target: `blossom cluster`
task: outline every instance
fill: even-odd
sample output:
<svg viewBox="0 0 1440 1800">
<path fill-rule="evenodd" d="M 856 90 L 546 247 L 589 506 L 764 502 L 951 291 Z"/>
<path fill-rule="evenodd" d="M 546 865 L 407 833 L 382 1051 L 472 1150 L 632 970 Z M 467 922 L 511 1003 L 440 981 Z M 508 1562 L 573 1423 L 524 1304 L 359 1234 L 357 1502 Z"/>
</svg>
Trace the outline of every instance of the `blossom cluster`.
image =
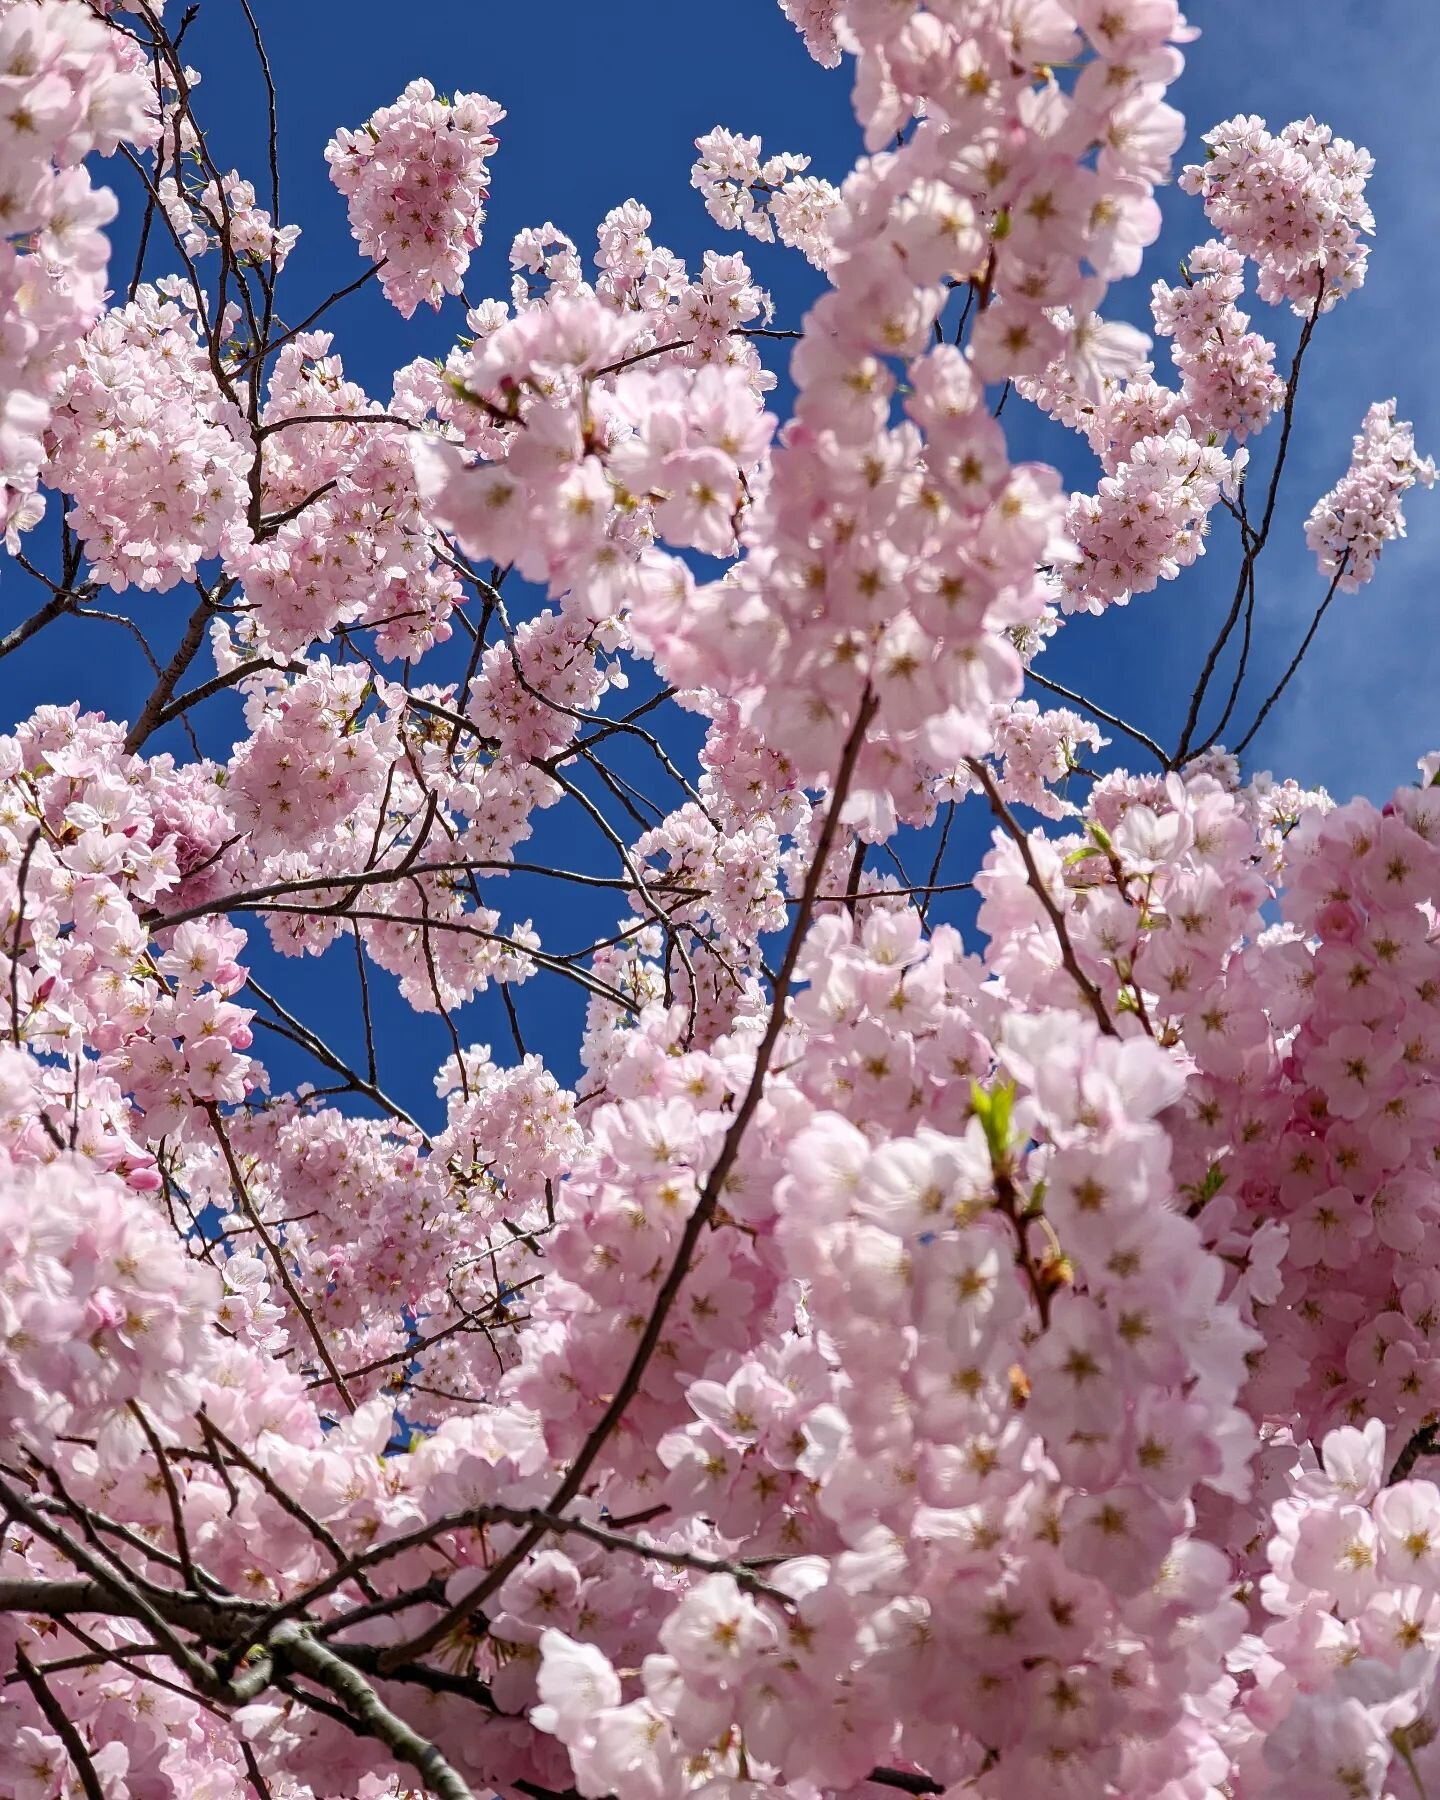
<svg viewBox="0 0 1440 1800">
<path fill-rule="evenodd" d="M 1397 418 L 1394 399 L 1370 406 L 1361 431 L 1354 439 L 1350 464 L 1338 484 L 1317 501 L 1306 524 L 1306 542 L 1316 555 L 1321 574 L 1334 576 L 1341 591 L 1355 592 L 1372 579 L 1383 544 L 1406 535 L 1401 499 L 1417 482 L 1428 488 L 1437 479 L 1434 460 L 1417 454 L 1411 425 Z"/>
<path fill-rule="evenodd" d="M 333 182 L 347 198 L 352 232 L 365 255 L 380 265 L 380 280 L 387 297 L 407 319 L 422 302 L 438 309 L 445 294 L 458 294 L 473 250 L 479 246 L 488 189 L 488 160 L 499 145 L 492 129 L 506 114 L 485 95 L 460 93 L 443 100 L 426 79 L 411 81 L 395 104 L 378 109 L 358 130 L 340 130 L 325 148 Z"/>
<path fill-rule="evenodd" d="M 1178 405 L 1197 428 L 1206 426 L 1241 443 L 1263 429 L 1284 400 L 1285 386 L 1274 370 L 1275 345 L 1249 329 L 1249 318 L 1235 304 L 1243 292 L 1243 257 L 1229 246 L 1213 240 L 1193 250 L 1186 262 L 1184 284 L 1177 288 L 1157 281 L 1153 292 L 1155 325 L 1161 334 L 1173 338 L 1173 357 L 1182 382 Z"/>
<path fill-rule="evenodd" d="M 759 137 L 745 138 L 719 127 L 695 141 L 700 155 L 691 172 L 692 185 L 703 194 L 709 214 L 722 227 L 741 229 L 762 241 L 778 240 L 801 251 L 820 269 L 827 265 L 829 250 L 827 218 L 840 202 L 840 193 L 828 181 L 804 175 L 811 159 L 786 152 L 761 160 Z"/>
<path fill-rule="evenodd" d="M 254 185 L 234 171 L 187 189 L 173 176 L 164 176 L 157 184 L 157 194 L 186 254 L 195 259 L 221 243 L 227 245 L 234 256 L 258 263 L 272 261 L 278 274 L 300 236 L 300 228 L 295 225 L 277 226 L 266 209 L 258 205 Z"/>
<path fill-rule="evenodd" d="M 169 293 L 143 286 L 128 305 L 108 311 L 86 337 L 60 388 L 52 427 L 53 463 L 46 477 L 77 498 L 67 520 L 82 540 L 96 580 L 119 590 L 130 586 L 163 591 L 194 577 L 202 561 L 239 550 L 248 538 L 249 466 L 239 409 L 217 384 L 200 323 L 177 282 Z"/>
<path fill-rule="evenodd" d="M 1175 374 L 1160 378 L 1147 336 L 1101 315 L 1108 283 L 1138 272 L 1184 124 L 1164 98 L 1194 34 L 1174 0 L 781 0 L 818 62 L 852 57 L 864 153 L 840 187 L 722 127 L 697 140 L 691 178 L 714 225 L 801 249 L 824 291 L 793 334 L 740 254 L 675 255 L 636 198 L 601 219 L 592 258 L 552 219 L 477 265 L 499 106 L 418 81 L 325 152 L 360 247 L 402 315 L 455 298 L 451 347 L 367 386 L 335 320 L 283 300 L 302 241 L 244 175 L 211 162 L 189 71 L 157 5 L 0 0 L 0 355 L 0 517 L 33 524 L 38 481 L 66 497 L 61 562 L 42 615 L 128 626 L 155 672 L 130 721 L 40 704 L 0 739 L 0 1787 L 18 1800 L 378 1800 L 415 1791 L 624 1800 L 862 1800 L 878 1788 L 1000 1800 L 1386 1800 L 1440 1779 L 1440 754 L 1382 805 L 1274 778 L 1189 723 L 1176 751 L 1047 677 L 1054 641 L 1196 564 L 1229 509 L 1251 574 L 1272 520 L 1245 497 L 1251 447 L 1280 418 L 1277 484 L 1311 334 L 1365 275 L 1369 156 L 1315 124 L 1227 120 L 1184 178 L 1214 232 L 1149 296 Z M 1435 479 L 1392 401 L 1372 407 L 1348 470 L 1306 527 L 1331 592 L 1368 582 L 1411 488 Z M 85 155 L 131 140 L 161 241 L 111 303 Z M 1092 494 L 1014 452 L 1013 410 L 1032 404 L 1085 438 L 1100 465 Z M 1247 277 L 1300 338 L 1289 376 L 1243 306 Z M 766 340 L 796 338 L 785 389 Z M 310 1005 L 351 978 L 354 1007 Z"/>
<path fill-rule="evenodd" d="M 879 821 L 920 816 L 926 774 L 988 747 L 987 709 L 1016 695 L 1021 665 L 1002 630 L 1036 623 L 1048 599 L 1035 564 L 1069 564 L 1062 500 L 1047 469 L 1008 462 L 1003 431 L 984 404 L 985 384 L 1042 371 L 1055 357 L 1112 341 L 1093 316 L 1108 280 L 1132 271 L 1159 224 L 1151 189 L 1166 176 L 1181 124 L 1161 96 L 1181 63 L 1182 17 L 1167 5 L 1112 41 L 1056 8 L 1030 12 L 1013 27 L 987 12 L 956 18 L 912 7 L 850 9 L 846 25 L 860 57 L 856 94 L 871 155 L 844 184 L 832 224 L 831 289 L 814 307 L 792 365 L 798 408 L 745 533 L 746 560 L 730 577 L 700 589 L 662 639 L 641 619 L 665 669 L 709 668 L 712 682 L 740 696 L 763 735 L 807 777 L 835 772 L 869 686 L 878 708 L 854 784 Z M 932 329 L 954 288 L 969 288 L 976 313 L 965 350 L 933 344 Z M 1088 47 L 1094 59 L 1071 91 L 1040 71 L 1077 58 Z M 907 391 L 904 423 L 889 423 L 899 364 Z M 1103 144 L 1094 166 L 1070 146 Z"/>
<path fill-rule="evenodd" d="M 57 1432 L 92 1433 L 129 1405 L 141 1404 L 158 1414 L 183 1417 L 199 1399 L 186 1385 L 213 1342 L 205 1303 L 211 1289 L 155 1212 L 138 1203 L 115 1176 L 101 1173 L 79 1158 L 66 1156 L 41 1167 L 7 1163 L 0 1185 L 0 1248 L 7 1274 L 0 1315 L 0 1419 L 8 1442 L 49 1449 Z M 14 1106 L 31 1078 L 27 1056 L 9 1049 L 3 1074 L 6 1106 Z"/>
<path fill-rule="evenodd" d="M 1370 154 L 1310 118 L 1287 125 L 1277 136 L 1256 116 L 1235 116 L 1204 134 L 1208 160 L 1186 167 L 1179 178 L 1185 191 L 1202 196 L 1209 218 L 1233 248 L 1259 263 L 1259 297 L 1271 303 L 1286 301 L 1302 315 L 1326 311 L 1364 283 L 1369 251 L 1361 237 L 1373 231 L 1375 219 L 1363 194 L 1374 165 Z"/>
<path fill-rule="evenodd" d="M 1279 1796 L 1302 1784 L 1312 1793 L 1369 1795 L 1399 1790 L 1407 1780 L 1422 1790 L 1440 1768 L 1435 1751 L 1440 1653 L 1435 1547 L 1440 1543 L 1440 1491 L 1431 1480 L 1396 1478 L 1386 1467 L 1387 1432 L 1373 1417 L 1362 1428 L 1342 1427 L 1324 1436 L 1319 1455 L 1290 1447 L 1292 1491 L 1273 1507 L 1274 1533 L 1267 1545 L 1268 1567 L 1256 1590 L 1268 1620 L 1232 1654 L 1238 1700 L 1230 1750 L 1248 1793 Z"/>
<path fill-rule="evenodd" d="M 92 153 L 111 156 L 124 141 L 143 146 L 154 138 L 155 99 L 142 51 L 80 0 L 8 0 L 0 9 L 0 338 L 0 526 L 11 545 L 38 520 L 44 507 L 35 490 L 45 457 L 44 436 L 59 383 L 80 339 L 100 314 L 105 297 L 109 244 L 101 229 L 116 215 L 115 195 L 92 185 L 84 160 Z"/>
<path fill-rule="evenodd" d="M 1244 457 L 1230 458 L 1206 441 L 1196 439 L 1183 419 L 1170 433 L 1142 438 L 1115 472 L 1102 478 L 1095 495 L 1074 495 L 1066 524 L 1079 552 L 1079 562 L 1066 571 L 1065 608 L 1099 614 L 1108 604 L 1124 604 L 1133 594 L 1151 592 L 1160 580 L 1171 580 L 1204 553 L 1208 517 L 1223 495 L 1233 494 Z"/>
</svg>

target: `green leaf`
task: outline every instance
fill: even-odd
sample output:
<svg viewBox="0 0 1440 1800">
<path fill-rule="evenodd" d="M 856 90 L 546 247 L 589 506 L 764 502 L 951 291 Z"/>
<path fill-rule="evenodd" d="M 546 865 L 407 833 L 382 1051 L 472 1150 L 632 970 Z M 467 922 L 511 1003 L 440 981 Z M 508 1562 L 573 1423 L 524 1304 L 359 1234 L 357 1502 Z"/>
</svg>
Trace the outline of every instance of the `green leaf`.
<svg viewBox="0 0 1440 1800">
<path fill-rule="evenodd" d="M 987 1090 L 971 1079 L 971 1105 L 974 1116 L 979 1119 L 989 1148 L 992 1163 L 999 1167 L 1010 1160 L 1013 1107 L 1016 1090 L 1013 1082 L 1000 1081 L 993 1090 Z"/>
<path fill-rule="evenodd" d="M 1187 1208 L 1187 1216 L 1194 1218 L 1213 1197 L 1224 1187 L 1226 1176 L 1222 1165 L 1216 1162 L 1209 1165 L 1205 1175 L 1200 1182 L 1182 1185 L 1180 1192 L 1190 1203 Z"/>
</svg>

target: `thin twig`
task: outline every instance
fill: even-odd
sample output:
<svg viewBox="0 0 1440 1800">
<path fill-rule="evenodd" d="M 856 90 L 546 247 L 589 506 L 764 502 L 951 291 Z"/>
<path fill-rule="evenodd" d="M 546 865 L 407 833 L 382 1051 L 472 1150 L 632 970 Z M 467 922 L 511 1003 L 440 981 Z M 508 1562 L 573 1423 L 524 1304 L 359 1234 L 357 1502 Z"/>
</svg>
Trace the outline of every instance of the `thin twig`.
<svg viewBox="0 0 1440 1800">
<path fill-rule="evenodd" d="M 1029 885 L 1046 912 L 1056 933 L 1064 966 L 1085 999 L 1103 1033 L 1112 1036 L 1118 1035 L 1110 1018 L 1099 990 L 1081 968 L 1070 938 L 1063 913 L 1050 894 L 1038 869 L 1028 835 L 1009 811 L 988 768 L 977 759 L 965 759 L 986 793 L 993 810 L 1018 848 L 1025 866 Z"/>
<path fill-rule="evenodd" d="M 1350 551 L 1348 547 L 1343 554 L 1325 595 L 1304 638 L 1284 674 L 1263 704 L 1249 729 L 1235 747 L 1234 754 L 1238 756 L 1244 752 L 1299 668 L 1339 587 L 1350 558 Z"/>
<path fill-rule="evenodd" d="M 128 1402 L 128 1409 L 139 1425 L 155 1458 L 170 1510 L 177 1555 L 187 1587 L 197 1593 L 201 1591 L 201 1583 L 191 1556 L 179 1491 L 170 1465 L 159 1437 L 138 1401 L 133 1399 Z"/>
<path fill-rule="evenodd" d="M 1170 769 L 1170 760 L 1158 743 L 1144 732 L 1085 697 L 1038 673 L 1031 666 L 1025 669 L 1026 679 L 1089 712 L 1092 716 L 1122 732 L 1148 750 L 1164 770 Z"/>
<path fill-rule="evenodd" d="M 1197 726 L 1200 709 L 1219 658 L 1239 616 L 1256 561 L 1269 536 L 1290 441 L 1302 364 L 1319 318 L 1325 294 L 1324 273 L 1320 271 L 1318 292 L 1304 324 L 1286 385 L 1281 434 L 1260 526 L 1251 529 L 1242 517 L 1243 559 L 1230 612 L 1208 655 L 1192 695 L 1179 743 L 1167 766 L 1178 767 L 1186 760 Z"/>
<path fill-rule="evenodd" d="M 265 1228 L 250 1196 L 218 1107 L 212 1100 L 201 1103 L 209 1118 L 224 1158 L 236 1199 L 260 1238 L 336 1389 L 346 1407 L 352 1414 L 359 1410 L 310 1308 L 299 1291 L 281 1249 Z"/>
<path fill-rule="evenodd" d="M 768 1024 L 757 1051 L 751 1077 L 692 1212 L 627 1369 L 611 1399 L 544 1511 L 550 1515 L 561 1515 L 582 1489 L 587 1475 L 636 1394 L 685 1281 L 702 1234 L 713 1217 L 747 1131 L 761 1100 L 771 1060 L 785 1023 L 787 998 L 863 742 L 879 703 L 868 688 L 862 696 L 836 772 L 834 784 L 805 885 L 803 898 L 774 987 Z M 545 1536 L 546 1527 L 534 1525 L 492 1567 L 482 1582 L 416 1638 L 388 1653 L 397 1663 L 432 1650 L 492 1594 Z"/>
</svg>

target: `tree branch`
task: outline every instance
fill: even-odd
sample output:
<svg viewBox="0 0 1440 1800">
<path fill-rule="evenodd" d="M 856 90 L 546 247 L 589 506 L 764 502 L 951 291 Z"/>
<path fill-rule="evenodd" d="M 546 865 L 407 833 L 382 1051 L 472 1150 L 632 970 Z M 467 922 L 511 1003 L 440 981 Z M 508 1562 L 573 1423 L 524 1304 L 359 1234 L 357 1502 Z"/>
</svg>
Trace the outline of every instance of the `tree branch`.
<svg viewBox="0 0 1440 1800">
<path fill-rule="evenodd" d="M 1017 846 L 1025 866 L 1029 885 L 1048 915 L 1059 941 L 1062 963 L 1080 991 L 1102 1031 L 1111 1037 L 1119 1034 L 1110 1018 L 1099 990 L 1081 968 L 1068 932 L 1063 913 L 1049 893 L 1039 872 L 1028 836 L 1009 811 L 988 768 L 977 759 L 966 759 L 967 765 L 982 785 L 993 810 Z"/>
<path fill-rule="evenodd" d="M 860 698 L 855 721 L 843 750 L 826 813 L 786 952 L 775 982 L 769 1019 L 757 1052 L 751 1078 L 689 1220 L 631 1361 L 613 1396 L 544 1511 L 551 1515 L 562 1514 L 580 1491 L 589 1472 L 628 1407 L 659 1344 L 668 1317 L 683 1286 L 704 1229 L 712 1219 L 748 1127 L 760 1103 L 770 1062 L 785 1023 L 785 1004 L 865 736 L 879 703 L 868 687 Z M 423 1633 L 389 1653 L 396 1663 L 432 1650 L 502 1584 L 546 1534 L 547 1526 L 533 1525 L 491 1569 L 479 1586 L 450 1608 Z"/>
<path fill-rule="evenodd" d="M 59 1738 L 73 1766 L 87 1800 L 105 1800 L 104 1792 L 90 1756 L 77 1730 L 39 1672 L 30 1660 L 23 1646 L 17 1644 L 14 1655 L 17 1669 L 34 1697 L 43 1717 Z"/>
<path fill-rule="evenodd" d="M 385 1706 L 370 1683 L 337 1653 L 316 1641 L 303 1625 L 291 1619 L 276 1626 L 267 1639 L 269 1649 L 296 1669 L 347 1702 L 360 1726 L 385 1744 L 397 1759 L 416 1769 L 439 1800 L 475 1800 L 468 1785 L 432 1742 L 424 1738 Z"/>
</svg>

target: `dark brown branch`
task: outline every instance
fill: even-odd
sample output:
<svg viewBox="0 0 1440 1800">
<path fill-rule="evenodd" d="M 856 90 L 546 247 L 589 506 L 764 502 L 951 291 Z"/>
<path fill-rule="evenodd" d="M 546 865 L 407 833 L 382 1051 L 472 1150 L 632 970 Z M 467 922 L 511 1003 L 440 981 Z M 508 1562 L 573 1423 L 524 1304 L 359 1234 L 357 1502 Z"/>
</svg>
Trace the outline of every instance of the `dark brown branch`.
<svg viewBox="0 0 1440 1800">
<path fill-rule="evenodd" d="M 1322 601 L 1304 638 L 1284 674 L 1261 707 L 1255 719 L 1235 748 L 1235 755 L 1241 755 L 1251 742 L 1299 668 L 1339 587 L 1350 559 L 1350 551 L 1348 547 L 1343 555 Z"/>
<path fill-rule="evenodd" d="M 785 1024 L 787 998 L 863 743 L 879 702 L 867 687 L 843 751 L 797 915 L 774 986 L 769 1020 L 757 1052 L 751 1078 L 703 1187 L 629 1365 L 612 1398 L 544 1510 L 549 1515 L 561 1515 L 582 1489 L 588 1474 L 629 1405 L 660 1342 L 666 1322 L 684 1284 L 702 1234 L 713 1217 L 751 1121 L 759 1105 L 773 1054 Z M 394 1661 L 408 1660 L 433 1649 L 492 1594 L 545 1536 L 547 1527 L 534 1525 L 495 1564 L 478 1587 L 450 1608 L 421 1635 L 391 1652 Z"/>
<path fill-rule="evenodd" d="M 1253 638 L 1253 629 L 1257 595 L 1253 561 L 1248 570 L 1240 652 L 1226 703 L 1219 720 L 1192 754 L 1196 756 L 1202 755 L 1219 741 L 1234 712 L 1248 668 Z"/>
<path fill-rule="evenodd" d="M 192 613 L 180 643 L 124 740 L 126 754 L 136 754 L 158 726 L 161 716 L 185 671 L 198 653 L 204 638 L 207 625 L 215 610 L 215 602 L 211 595 L 202 591 L 202 599 Z"/>
<path fill-rule="evenodd" d="M 1417 1430 L 1408 1440 L 1387 1475 L 1386 1485 L 1392 1485 L 1408 1478 L 1416 1463 L 1422 1458 L 1440 1453 L 1440 1423 L 1430 1423 Z"/>
<path fill-rule="evenodd" d="M 1056 933 L 1064 966 L 1081 993 L 1102 1031 L 1109 1036 L 1118 1035 L 1110 1018 L 1099 990 L 1081 968 L 1068 932 L 1063 912 L 1048 891 L 1038 869 L 1028 835 L 1009 811 L 988 768 L 977 759 L 967 759 L 967 765 L 982 785 L 993 810 L 1018 848 L 1025 866 L 1029 885 L 1046 912 Z"/>
<path fill-rule="evenodd" d="M 1256 560 L 1265 547 L 1272 524 L 1292 431 L 1295 404 L 1303 361 L 1320 315 L 1325 293 L 1323 270 L 1319 277 L 1319 289 L 1303 327 L 1287 381 L 1281 435 L 1267 493 L 1266 503 L 1259 528 L 1250 528 L 1242 516 L 1243 558 L 1231 609 L 1209 653 L 1191 697 L 1188 712 L 1177 748 L 1167 766 L 1178 767 L 1186 760 L 1196 730 L 1200 709 L 1216 666 L 1241 611 Z"/>
<path fill-rule="evenodd" d="M 895 1789 L 915 1796 L 938 1795 L 945 1791 L 944 1785 L 927 1775 L 880 1767 L 871 1770 L 865 1779 L 871 1783 Z"/>
<path fill-rule="evenodd" d="M 105 1800 L 104 1792 L 89 1753 L 76 1728 L 21 1645 L 15 1647 L 16 1667 L 32 1694 L 46 1721 L 59 1738 L 73 1766 L 87 1800 Z"/>
<path fill-rule="evenodd" d="M 498 945 L 572 981 L 625 1012 L 633 1011 L 633 1002 L 618 990 L 564 958 L 523 943 L 505 934 L 487 931 L 465 919 L 440 918 L 367 910 L 353 910 L 344 915 L 349 919 L 388 925 L 403 925 L 421 932 L 447 932 Z M 285 904 L 250 906 L 235 905 L 232 910 L 313 916 L 314 909 Z M 573 955 L 577 958 L 602 945 L 593 944 Z M 331 1062 L 337 1073 L 352 1073 L 346 1066 Z M 261 991 L 252 980 L 249 984 L 256 992 Z M 668 915 L 661 913 L 661 921 L 668 920 Z M 398 1115 L 400 1109 L 390 1106 Z"/>
<path fill-rule="evenodd" d="M 266 1229 L 250 1196 L 218 1107 L 213 1101 L 202 1103 L 216 1137 L 230 1176 L 232 1191 L 264 1246 L 342 1401 L 352 1414 L 357 1410 L 357 1405 L 310 1308 L 300 1293 L 281 1249 Z"/>
<path fill-rule="evenodd" d="M 268 670 L 283 669 L 291 673 L 296 672 L 294 665 L 283 665 L 267 658 L 258 658 L 241 665 L 227 673 L 217 675 L 188 690 L 163 707 L 155 720 L 153 729 L 158 729 L 180 717 L 190 709 L 216 694 L 227 690 L 252 676 Z"/>
<path fill-rule="evenodd" d="M 306 331 L 321 318 L 330 307 L 378 276 L 388 260 L 383 258 L 368 267 L 360 276 L 345 286 L 334 291 L 297 325 L 287 329 L 278 337 L 256 347 L 251 356 L 238 367 L 237 373 L 245 374 L 253 363 L 264 361 L 289 342 Z"/>
<path fill-rule="evenodd" d="M 1087 711 L 1095 718 L 1122 732 L 1140 744 L 1152 754 L 1163 769 L 1169 770 L 1170 761 L 1157 742 L 1142 731 L 1085 697 L 1038 673 L 1031 666 L 1025 669 L 1026 679 Z"/>
<path fill-rule="evenodd" d="M 259 1465 L 216 1424 L 202 1407 L 198 1416 L 201 1432 L 212 1449 L 212 1459 L 218 1467 L 222 1459 L 214 1447 L 218 1446 L 240 1468 L 252 1477 L 275 1504 L 304 1527 L 325 1549 L 337 1567 L 343 1566 L 347 1560 L 345 1551 L 326 1526 L 303 1508 Z M 356 1584 L 370 1601 L 379 1597 L 362 1572 L 356 1575 Z"/>
<path fill-rule="evenodd" d="M 51 599 L 25 620 L 0 639 L 0 659 L 7 657 L 54 620 L 74 610 L 85 597 L 83 593 L 61 588 L 53 593 Z"/>
<path fill-rule="evenodd" d="M 256 1023 L 289 1038 L 335 1074 L 344 1078 L 352 1089 L 370 1099 L 383 1110 L 418 1133 L 422 1141 L 428 1145 L 430 1139 L 407 1110 L 394 1101 L 375 1083 L 359 1076 L 308 1027 L 295 1017 L 252 976 L 247 977 L 246 985 L 282 1022 L 278 1025 L 261 1017 L 256 1017 Z"/>
<path fill-rule="evenodd" d="M 276 1626 L 268 1638 L 268 1648 L 295 1669 L 345 1701 L 361 1726 L 383 1743 L 397 1759 L 416 1769 L 439 1800 L 475 1800 L 467 1784 L 432 1742 L 424 1738 L 385 1706 L 370 1683 L 342 1656 L 318 1642 L 303 1625 L 290 1619 Z"/>
<path fill-rule="evenodd" d="M 341 887 L 357 889 L 399 880 L 407 876 L 437 876 L 478 872 L 537 874 L 592 888 L 630 892 L 635 885 L 627 879 L 594 875 L 520 860 L 466 858 L 392 867 L 383 867 L 337 875 L 319 875 L 281 880 L 256 888 L 223 895 L 172 914 L 142 919 L 152 933 L 170 929 L 195 918 L 217 915 L 232 909 L 263 910 L 265 902 L 324 889 Z M 708 889 L 669 887 L 660 882 L 655 891 L 682 898 L 707 898 Z M 306 910 L 339 912 L 343 909 L 328 902 Z"/>
<path fill-rule="evenodd" d="M 65 1610 L 104 1613 L 123 1611 L 147 1624 L 157 1641 L 164 1645 L 173 1662 L 184 1671 L 203 1693 L 214 1694 L 219 1684 L 212 1668 L 174 1633 L 158 1605 L 169 1605 L 171 1597 L 156 1589 L 142 1593 L 139 1577 L 122 1574 L 108 1559 L 100 1557 L 51 1524 L 43 1514 L 5 1481 L 0 1479 L 0 1502 L 70 1563 L 91 1579 L 85 1583 L 0 1583 L 0 1610 L 19 1610 L 12 1597 L 16 1589 L 87 1588 L 97 1604 L 67 1606 Z M 190 1603 L 214 1618 L 215 1601 Z M 42 1611 L 38 1603 L 23 1610 Z"/>
<path fill-rule="evenodd" d="M 180 1497 L 174 1474 L 159 1437 L 138 1401 L 130 1400 L 128 1409 L 139 1425 L 155 1458 L 171 1515 L 177 1558 L 187 1587 L 196 1592 L 200 1591 L 201 1583 L 191 1556 Z"/>
</svg>

